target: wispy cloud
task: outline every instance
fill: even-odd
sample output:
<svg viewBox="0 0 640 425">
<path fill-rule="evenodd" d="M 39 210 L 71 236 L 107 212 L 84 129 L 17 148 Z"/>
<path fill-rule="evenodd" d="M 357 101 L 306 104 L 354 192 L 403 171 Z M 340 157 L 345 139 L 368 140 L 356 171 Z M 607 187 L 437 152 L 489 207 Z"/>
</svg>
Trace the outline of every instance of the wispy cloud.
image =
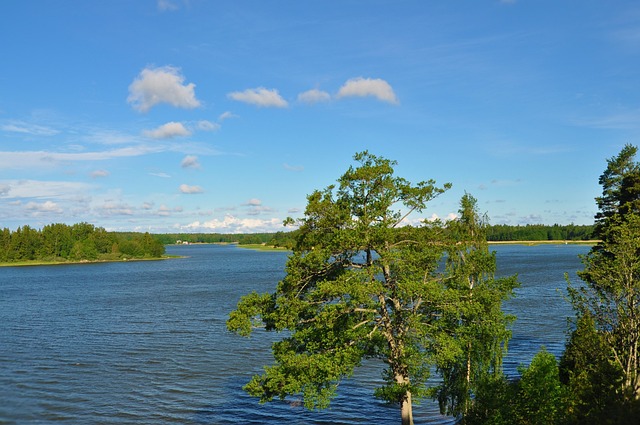
<svg viewBox="0 0 640 425">
<path fill-rule="evenodd" d="M 13 121 L 6 124 L 0 125 L 0 130 L 4 131 L 31 135 L 38 136 L 50 136 L 55 135 L 61 133 L 58 130 L 48 127 L 40 125 L 29 124 L 21 121 Z"/>
<path fill-rule="evenodd" d="M 339 98 L 352 97 L 364 97 L 371 96 L 388 103 L 397 104 L 399 103 L 398 99 L 390 84 L 384 80 L 380 79 L 374 79 L 358 77 L 348 80 L 339 90 L 337 96 Z"/>
<path fill-rule="evenodd" d="M 107 177 L 111 174 L 108 171 L 104 170 L 95 170 L 90 174 L 92 178 L 98 178 Z"/>
<path fill-rule="evenodd" d="M 207 120 L 201 120 L 196 123 L 196 127 L 198 130 L 205 131 L 216 131 L 220 129 L 220 124 L 211 122 Z"/>
<path fill-rule="evenodd" d="M 180 122 L 168 122 L 152 130 L 147 130 L 142 133 L 147 137 L 158 139 L 165 139 L 169 138 L 190 136 L 191 132 Z"/>
<path fill-rule="evenodd" d="M 228 119 L 234 118 L 238 118 L 238 115 L 231 113 L 233 112 L 227 111 L 226 111 L 219 116 L 218 119 L 219 122 L 222 122 Z"/>
<path fill-rule="evenodd" d="M 180 69 L 172 66 L 166 66 L 155 68 L 144 68 L 129 87 L 129 94 L 127 101 L 131 104 L 133 108 L 141 112 L 147 112 L 156 105 L 164 103 L 181 108 L 192 109 L 200 106 L 201 102 L 195 97 L 195 83 L 184 84 L 185 77 L 180 73 Z"/>
<path fill-rule="evenodd" d="M 228 98 L 238 101 L 254 105 L 260 107 L 274 107 L 283 108 L 288 106 L 288 102 L 280 96 L 278 90 L 274 89 L 269 90 L 263 87 L 258 87 L 260 88 L 248 89 L 240 92 L 240 91 L 233 92 L 228 94 Z"/>
<path fill-rule="evenodd" d="M 169 0 L 157 0 L 157 9 L 163 12 L 168 11 L 174 11 L 179 9 L 178 5 L 174 2 Z"/>
<path fill-rule="evenodd" d="M 593 128 L 602 129 L 625 130 L 640 128 L 640 110 L 635 110 L 625 110 L 597 117 L 589 118 L 584 118 L 573 121 L 576 125 Z"/>
<path fill-rule="evenodd" d="M 296 166 L 285 163 L 283 166 L 286 170 L 297 172 L 300 172 L 304 170 L 304 167 L 302 166 Z"/>
<path fill-rule="evenodd" d="M 38 151 L 6 152 L 0 152 L 0 168 L 13 169 L 28 168 L 59 165 L 57 164 L 72 161 L 100 161 L 126 157 L 133 157 L 161 151 L 165 148 L 140 145 L 111 150 L 88 152 L 73 153 Z"/>
<path fill-rule="evenodd" d="M 76 199 L 84 193 L 87 193 L 93 186 L 86 183 L 59 181 L 25 180 L 5 180 L 0 182 L 0 198 L 36 198 L 45 199 L 49 198 L 64 199 Z"/>
<path fill-rule="evenodd" d="M 106 130 L 101 129 L 97 130 L 91 130 L 88 135 L 83 136 L 83 139 L 89 142 L 106 145 L 130 144 L 135 143 L 139 140 L 139 138 L 125 133 L 112 130 Z"/>
</svg>

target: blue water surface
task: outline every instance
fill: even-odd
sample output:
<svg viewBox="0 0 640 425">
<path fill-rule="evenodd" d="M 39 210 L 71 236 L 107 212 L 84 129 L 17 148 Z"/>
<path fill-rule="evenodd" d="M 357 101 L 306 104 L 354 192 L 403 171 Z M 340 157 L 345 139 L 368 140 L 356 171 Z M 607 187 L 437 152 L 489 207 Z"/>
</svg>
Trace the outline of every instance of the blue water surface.
<svg viewBox="0 0 640 425">
<path fill-rule="evenodd" d="M 272 291 L 283 276 L 287 252 L 258 252 L 227 245 L 168 246 L 168 253 L 187 257 L 161 261 L 0 268 L 0 424 L 45 424 L 50 422 L 112 424 L 271 424 L 294 423 L 317 424 L 398 424 L 399 410 L 378 401 L 371 394 L 380 380 L 380 364 L 367 361 L 354 377 L 340 385 L 339 395 L 328 410 L 308 412 L 296 398 L 262 405 L 242 391 L 242 385 L 271 361 L 270 345 L 279 335 L 258 331 L 249 339 L 226 332 L 225 321 L 241 296 L 252 291 Z M 536 246 L 492 246 L 498 253 L 499 275 L 519 274 L 522 285 L 516 298 L 508 303 L 505 309 L 518 316 L 504 368 L 512 374 L 519 363 L 527 363 L 542 344 L 555 354 L 560 354 L 565 341 L 566 319 L 572 313 L 564 297 L 564 272 L 572 273 L 581 268 L 578 254 L 586 253 L 589 247 L 568 245 Z M 445 424 L 453 421 L 440 415 L 435 404 L 427 400 L 413 409 L 416 424 Z"/>
</svg>

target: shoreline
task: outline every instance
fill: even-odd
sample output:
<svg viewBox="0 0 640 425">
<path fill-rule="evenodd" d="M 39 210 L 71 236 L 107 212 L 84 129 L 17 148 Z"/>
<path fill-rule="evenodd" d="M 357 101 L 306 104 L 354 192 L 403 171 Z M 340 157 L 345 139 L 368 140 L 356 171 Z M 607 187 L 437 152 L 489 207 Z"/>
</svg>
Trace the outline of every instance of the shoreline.
<svg viewBox="0 0 640 425">
<path fill-rule="evenodd" d="M 290 249 L 281 247 L 276 247 L 268 245 L 258 244 L 239 244 L 235 243 L 238 248 L 249 249 L 258 251 L 271 252 L 282 252 L 291 251 Z"/>
<path fill-rule="evenodd" d="M 162 256 L 164 257 L 150 258 L 126 258 L 114 260 L 80 260 L 58 261 L 35 260 L 31 260 L 12 262 L 0 262 L 0 267 L 27 267 L 40 266 L 77 265 L 92 264 L 109 263 L 128 262 L 151 261 L 158 261 L 170 259 L 183 258 L 180 256 Z"/>
<path fill-rule="evenodd" d="M 543 245 L 595 245 L 601 241 L 597 240 L 537 240 L 532 240 L 528 241 L 488 241 L 488 245 L 524 245 L 528 246 Z"/>
</svg>

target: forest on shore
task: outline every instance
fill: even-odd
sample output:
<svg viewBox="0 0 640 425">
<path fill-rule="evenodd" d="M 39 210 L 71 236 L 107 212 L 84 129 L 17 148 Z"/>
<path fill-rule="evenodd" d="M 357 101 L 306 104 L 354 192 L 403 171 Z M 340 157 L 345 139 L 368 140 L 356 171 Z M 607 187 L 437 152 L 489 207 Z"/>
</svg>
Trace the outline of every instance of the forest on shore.
<svg viewBox="0 0 640 425">
<path fill-rule="evenodd" d="M 0 262 L 9 264 L 29 262 L 61 263 L 68 262 L 97 261 L 116 261 L 130 259 L 160 258 L 166 253 L 162 242 L 148 233 L 128 233 L 108 232 L 103 228 L 87 223 L 79 223 L 71 225 L 57 223 L 44 226 L 42 229 L 35 229 L 27 225 L 18 228 L 14 231 L 4 228 L 0 233 Z"/>
</svg>

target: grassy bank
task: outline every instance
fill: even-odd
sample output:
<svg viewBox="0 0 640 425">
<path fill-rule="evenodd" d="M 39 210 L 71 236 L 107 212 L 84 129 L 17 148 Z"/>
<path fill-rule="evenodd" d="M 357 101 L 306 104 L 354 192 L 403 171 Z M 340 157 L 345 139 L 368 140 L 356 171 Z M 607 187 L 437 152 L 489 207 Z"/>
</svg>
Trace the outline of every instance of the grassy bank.
<svg viewBox="0 0 640 425">
<path fill-rule="evenodd" d="M 277 252 L 275 251 L 284 252 L 289 251 L 287 248 L 277 247 L 267 245 L 259 244 L 238 244 L 237 246 L 240 248 L 250 249 L 255 250 L 262 251 L 266 251 Z"/>
<path fill-rule="evenodd" d="M 69 260 L 27 260 L 11 262 L 0 262 L 0 267 L 15 267 L 36 266 L 59 265 L 95 264 L 100 263 L 127 262 L 138 261 L 156 261 L 174 258 L 181 258 L 180 256 L 170 255 L 166 255 L 162 257 L 150 258 L 132 258 L 110 259 L 88 260 L 79 260 L 75 261 Z"/>
</svg>

